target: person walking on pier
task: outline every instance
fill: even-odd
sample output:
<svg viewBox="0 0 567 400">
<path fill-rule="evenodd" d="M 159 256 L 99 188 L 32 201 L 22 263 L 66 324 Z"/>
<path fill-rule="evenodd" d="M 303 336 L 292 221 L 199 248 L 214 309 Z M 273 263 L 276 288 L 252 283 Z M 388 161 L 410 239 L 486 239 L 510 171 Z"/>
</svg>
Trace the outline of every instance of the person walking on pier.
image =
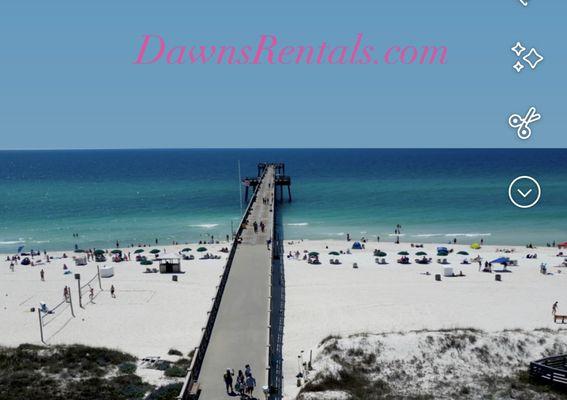
<svg viewBox="0 0 567 400">
<path fill-rule="evenodd" d="M 224 381 L 226 386 L 226 390 L 227 394 L 231 395 L 234 393 L 233 384 L 233 380 L 232 375 L 233 377 L 233 372 L 231 371 L 232 370 L 227 368 L 226 372 L 223 376 Z"/>
<path fill-rule="evenodd" d="M 246 386 L 245 385 L 245 377 L 242 371 L 243 370 L 239 370 L 237 375 L 235 388 L 237 393 L 242 397 L 245 393 Z"/>
<path fill-rule="evenodd" d="M 246 381 L 246 394 L 251 398 L 253 398 L 253 392 L 256 385 L 256 381 L 254 377 L 251 374 L 247 376 Z"/>
<path fill-rule="evenodd" d="M 552 309 L 552 315 L 556 316 L 558 306 L 558 302 L 557 301 L 553 304 Z"/>
</svg>

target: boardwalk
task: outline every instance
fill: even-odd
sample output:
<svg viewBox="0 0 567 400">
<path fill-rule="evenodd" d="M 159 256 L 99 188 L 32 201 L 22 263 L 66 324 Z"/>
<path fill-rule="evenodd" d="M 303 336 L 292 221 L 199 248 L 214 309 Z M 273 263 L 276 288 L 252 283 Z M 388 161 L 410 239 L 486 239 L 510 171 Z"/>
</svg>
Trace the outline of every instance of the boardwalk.
<svg viewBox="0 0 567 400">
<path fill-rule="evenodd" d="M 274 192 L 274 169 L 269 167 L 258 189 L 257 201 L 252 206 L 248 228 L 242 232 L 242 243 L 238 246 L 213 330 L 198 380 L 201 390 L 200 400 L 219 400 L 231 397 L 226 394 L 223 375 L 227 368 L 233 368 L 236 373 L 248 363 L 251 367 L 257 384 L 254 394 L 256 398 L 263 399 L 262 387 L 267 385 L 268 347 L 269 334 L 268 329 L 271 262 L 271 254 L 267 247 L 267 240 L 270 239 L 274 220 L 272 206 L 263 203 L 262 199 L 266 197 L 271 199 Z M 259 228 L 256 235 L 251 224 L 255 221 L 259 223 L 263 221 L 266 226 L 264 234 Z"/>
</svg>

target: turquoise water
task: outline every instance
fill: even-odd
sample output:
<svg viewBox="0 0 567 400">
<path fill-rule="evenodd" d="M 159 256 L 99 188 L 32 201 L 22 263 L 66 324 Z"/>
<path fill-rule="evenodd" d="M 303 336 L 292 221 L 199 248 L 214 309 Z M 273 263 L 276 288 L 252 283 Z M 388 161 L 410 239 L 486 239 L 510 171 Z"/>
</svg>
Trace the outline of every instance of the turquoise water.
<svg viewBox="0 0 567 400">
<path fill-rule="evenodd" d="M 153 242 L 157 237 L 162 244 L 210 239 L 211 235 L 223 239 L 231 230 L 231 223 L 237 224 L 240 214 L 239 182 L 237 164 L 241 162 L 242 175 L 255 175 L 257 161 L 283 161 L 292 180 L 293 202 L 282 207 L 286 238 L 343 238 L 347 232 L 355 238 L 362 237 L 389 239 L 396 224 L 403 225 L 403 241 L 446 242 L 454 237 L 466 242 L 478 241 L 482 237 L 487 243 L 504 244 L 544 243 L 567 240 L 567 150 L 277 150 L 144 150 L 21 152 L 0 152 L 0 252 L 12 252 L 22 245 L 27 249 L 70 249 L 76 244 L 80 247 L 111 247 L 118 240 L 122 245 Z M 522 210 L 512 206 L 507 197 L 508 184 L 518 175 L 531 175 L 541 183 L 543 195 L 540 203 L 532 209 Z"/>
</svg>

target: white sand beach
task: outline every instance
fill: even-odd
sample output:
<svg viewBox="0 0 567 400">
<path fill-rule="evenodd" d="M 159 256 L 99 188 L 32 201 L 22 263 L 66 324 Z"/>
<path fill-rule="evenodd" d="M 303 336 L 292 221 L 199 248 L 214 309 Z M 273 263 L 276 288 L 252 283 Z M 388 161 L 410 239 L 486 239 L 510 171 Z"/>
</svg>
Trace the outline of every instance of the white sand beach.
<svg viewBox="0 0 567 400">
<path fill-rule="evenodd" d="M 354 242 L 338 241 L 286 241 L 284 254 L 308 251 L 320 252 L 321 265 L 312 265 L 302 260 L 284 258 L 286 291 L 284 339 L 284 369 L 285 399 L 292 399 L 296 394 L 297 357 L 303 349 L 307 357 L 310 350 L 315 350 L 321 340 L 331 334 L 373 333 L 448 328 L 475 328 L 491 331 L 509 329 L 558 328 L 551 318 L 551 307 L 554 301 L 559 301 L 559 313 L 567 312 L 567 270 L 558 267 L 565 259 L 556 256 L 558 248 L 543 248 L 507 247 L 512 253 L 497 252 L 502 246 L 484 246 L 479 250 L 472 250 L 469 245 L 424 244 L 424 248 L 413 248 L 408 244 L 366 242 L 365 250 L 351 250 L 352 254 L 328 255 L 331 251 L 346 251 Z M 115 276 L 102 280 L 103 289 L 90 304 L 88 296 L 83 299 L 84 309 L 78 306 L 76 282 L 72 274 L 63 275 L 63 263 L 74 273 L 81 273 L 83 283 L 96 273 L 97 262 L 89 262 L 87 266 L 75 267 L 72 259 L 55 259 L 51 263 L 33 267 L 17 265 L 12 273 L 4 254 L 0 262 L 0 345 L 12 346 L 25 343 L 40 343 L 38 315 L 30 310 L 44 300 L 48 305 L 60 302 L 65 284 L 71 287 L 77 318 L 71 318 L 69 310 L 59 309 L 45 330 L 46 343 L 78 343 L 122 349 L 139 357 L 152 356 L 167 357 L 168 349 L 174 348 L 186 353 L 197 345 L 226 257 L 220 250 L 226 243 L 207 245 L 209 252 L 223 256 L 220 260 L 199 260 L 199 253 L 194 252 L 196 260 L 182 261 L 182 273 L 176 283 L 169 274 L 145 274 L 145 267 L 134 261 L 97 263 L 114 266 Z M 507 267 L 510 272 L 501 273 L 502 282 L 495 281 L 495 273 L 479 272 L 478 264 L 461 265 L 463 258 L 482 257 L 483 261 L 505 256 L 518 261 L 518 266 Z M 462 271 L 463 277 L 443 277 L 441 282 L 435 281 L 434 274 L 443 274 L 443 267 L 436 262 L 438 258 L 446 258 L 457 274 Z M 434 261 L 428 265 L 416 265 L 414 253 L 424 250 Z M 401 265 L 396 262 L 402 249 L 410 253 L 411 265 Z M 374 248 L 386 252 L 386 265 L 375 264 Z M 447 257 L 436 257 L 436 246 L 445 246 L 454 251 Z M 169 254 L 179 252 L 184 246 L 158 246 Z M 548 264 L 548 276 L 540 273 L 540 263 Z M 116 298 L 112 299 L 108 290 L 112 284 L 116 289 Z M 330 265 L 330 258 L 341 260 L 342 265 Z M 45 283 L 40 280 L 40 269 L 45 269 Z M 455 254 L 462 250 L 470 252 L 468 257 Z M 527 259 L 526 254 L 537 254 L 537 259 Z M 59 257 L 62 252 L 52 252 L 52 256 Z"/>
<path fill-rule="evenodd" d="M 286 313 L 284 335 L 284 366 L 285 398 L 293 399 L 298 391 L 295 376 L 298 372 L 297 357 L 303 349 L 306 360 L 310 350 L 315 351 L 321 340 L 332 334 L 376 333 L 431 329 L 468 327 L 491 331 L 510 329 L 556 328 L 561 326 L 553 323 L 551 311 L 553 302 L 559 301 L 559 313 L 567 314 L 567 269 L 553 267 L 561 264 L 565 258 L 555 256 L 561 250 L 544 247 L 530 249 L 520 246 L 484 246 L 479 250 L 472 250 L 469 245 L 425 244 L 423 248 L 413 248 L 408 244 L 366 242 L 366 250 L 352 250 L 350 255 L 330 256 L 329 251 L 346 251 L 354 242 L 338 241 L 286 241 L 286 253 L 299 251 L 303 255 L 305 250 L 320 252 L 321 265 L 312 265 L 293 259 L 285 259 L 286 293 Z M 455 254 L 463 250 L 469 252 L 469 258 L 479 256 L 488 261 L 505 256 L 518 261 L 518 267 L 508 267 L 509 273 L 501 273 L 502 282 L 495 282 L 495 274 L 479 272 L 478 264 L 464 265 L 459 264 L 466 257 Z M 443 278 L 440 283 L 434 280 L 434 274 L 443 274 L 443 267 L 436 262 L 438 258 L 446 258 L 457 274 L 462 271 L 465 277 Z M 428 265 L 416 265 L 414 253 L 424 250 L 434 261 Z M 376 265 L 373 254 L 374 248 L 386 252 L 387 265 Z M 396 264 L 397 253 L 404 250 L 410 252 L 411 265 Z M 438 245 L 455 250 L 447 257 L 436 257 Z M 548 276 L 540 273 L 541 262 L 548 264 Z M 329 265 L 330 258 L 341 260 L 342 265 Z M 503 248 L 515 250 L 511 253 L 496 252 Z M 538 259 L 526 259 L 527 254 L 537 254 Z M 353 269 L 353 263 L 358 263 L 358 269 Z M 428 271 L 433 275 L 424 275 Z"/>
</svg>

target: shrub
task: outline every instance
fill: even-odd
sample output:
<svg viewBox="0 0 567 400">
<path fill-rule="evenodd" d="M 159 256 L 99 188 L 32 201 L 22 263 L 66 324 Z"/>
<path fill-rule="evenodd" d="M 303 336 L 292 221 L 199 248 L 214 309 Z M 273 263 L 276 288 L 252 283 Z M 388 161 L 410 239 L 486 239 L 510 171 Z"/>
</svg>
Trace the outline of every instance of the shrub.
<svg viewBox="0 0 567 400">
<path fill-rule="evenodd" d="M 177 366 L 173 366 L 165 370 L 164 374 L 168 377 L 185 377 L 187 373 L 188 372 L 184 369 Z"/>
<path fill-rule="evenodd" d="M 182 388 L 183 384 L 181 383 L 173 383 L 163 386 L 159 387 L 150 393 L 146 400 L 175 400 L 179 394 Z"/>
<path fill-rule="evenodd" d="M 168 351 L 168 355 L 182 356 L 184 354 L 180 351 L 175 349 L 171 349 Z"/>
<path fill-rule="evenodd" d="M 129 362 L 125 362 L 127 363 L 123 363 L 118 366 L 119 372 L 123 374 L 133 374 L 135 373 L 137 368 L 136 364 Z"/>
</svg>

